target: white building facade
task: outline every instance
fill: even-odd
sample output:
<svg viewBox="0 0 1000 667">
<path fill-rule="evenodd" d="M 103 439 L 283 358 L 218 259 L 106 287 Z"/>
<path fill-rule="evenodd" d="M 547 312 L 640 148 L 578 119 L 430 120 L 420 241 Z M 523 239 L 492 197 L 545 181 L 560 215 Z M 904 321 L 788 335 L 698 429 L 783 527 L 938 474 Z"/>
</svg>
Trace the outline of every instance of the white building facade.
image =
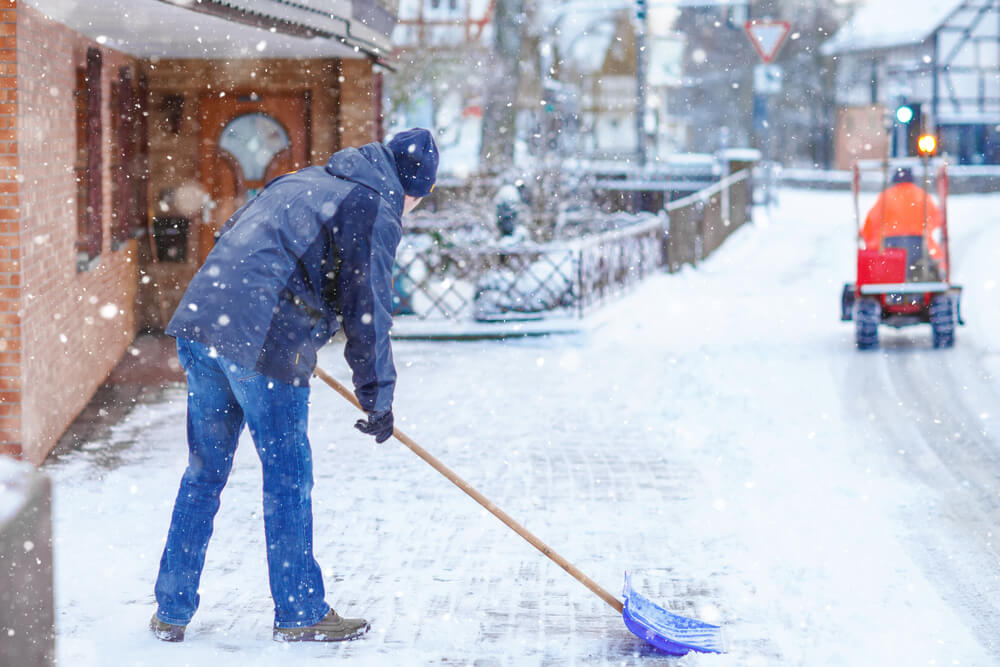
<svg viewBox="0 0 1000 667">
<path fill-rule="evenodd" d="M 875 0 L 858 10 L 848 23 L 825 44 L 822 51 L 837 62 L 837 101 L 839 106 L 836 161 L 841 168 L 854 159 L 914 155 L 916 137 L 924 131 L 937 133 L 942 151 L 958 164 L 1000 164 L 1000 0 L 909 0 L 906 4 L 893 0 Z"/>
</svg>

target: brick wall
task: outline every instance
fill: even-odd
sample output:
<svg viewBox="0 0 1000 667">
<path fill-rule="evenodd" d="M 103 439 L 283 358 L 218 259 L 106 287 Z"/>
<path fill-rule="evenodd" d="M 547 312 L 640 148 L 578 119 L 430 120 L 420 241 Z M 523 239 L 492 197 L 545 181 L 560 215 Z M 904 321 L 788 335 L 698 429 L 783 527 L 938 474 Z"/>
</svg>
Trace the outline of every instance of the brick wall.
<svg viewBox="0 0 1000 667">
<path fill-rule="evenodd" d="M 340 81 L 340 101 L 341 137 L 343 146 L 359 146 L 376 140 L 377 132 L 374 121 L 377 106 L 374 97 L 376 89 L 371 61 L 365 60 L 343 60 Z"/>
<path fill-rule="evenodd" d="M 38 463 L 43 460 L 61 434 L 113 368 L 135 335 L 139 269 L 136 242 L 131 241 L 111 251 L 112 159 L 111 85 L 121 65 L 132 65 L 148 74 L 150 87 L 150 203 L 154 213 L 160 189 L 201 181 L 198 100 L 201 95 L 219 90 L 310 91 L 311 161 L 322 164 L 338 148 L 366 143 L 375 138 L 372 68 L 367 60 L 231 61 L 137 61 L 103 46 L 102 106 L 103 146 L 103 244 L 98 263 L 79 273 L 77 267 L 76 103 L 76 70 L 85 64 L 86 48 L 99 45 L 13 0 L 0 0 L 0 451 Z M 153 268 L 148 293 L 168 293 L 172 283 L 178 296 L 197 266 L 191 263 Z M 182 92 L 186 99 L 180 134 L 165 134 L 166 95 Z M 155 303 L 153 324 L 169 315 L 174 303 Z"/>
<path fill-rule="evenodd" d="M 20 241 L 18 224 L 19 192 L 17 161 L 17 59 L 16 55 L 17 29 L 16 0 L 0 0 L 0 453 L 19 455 L 21 450 L 21 425 L 22 381 L 20 369 L 22 337 L 20 306 L 21 302 Z"/>
<path fill-rule="evenodd" d="M 137 281 L 134 240 L 111 251 L 111 84 L 120 66 L 135 63 L 120 53 L 102 48 L 103 242 L 99 263 L 83 273 L 77 271 L 77 187 L 74 174 L 77 147 L 75 109 L 76 68 L 84 65 L 86 48 L 99 45 L 23 6 L 17 10 L 16 38 L 17 62 L 16 78 L 0 78 L 16 85 L 18 171 L 14 176 L 19 214 L 19 246 L 20 284 L 0 292 L 20 297 L 20 335 L 19 341 L 20 365 L 20 445 L 23 458 L 41 463 L 62 432 L 85 405 L 127 348 L 135 333 L 134 303 Z"/>
</svg>

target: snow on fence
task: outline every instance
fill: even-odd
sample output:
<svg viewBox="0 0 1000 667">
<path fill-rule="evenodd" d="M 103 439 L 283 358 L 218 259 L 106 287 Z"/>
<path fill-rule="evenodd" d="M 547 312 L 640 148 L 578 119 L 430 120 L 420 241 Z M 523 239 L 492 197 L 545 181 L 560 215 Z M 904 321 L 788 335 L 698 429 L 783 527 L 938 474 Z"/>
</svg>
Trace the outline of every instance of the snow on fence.
<svg viewBox="0 0 1000 667">
<path fill-rule="evenodd" d="M 705 189 L 668 205 L 659 215 L 643 214 L 627 216 L 630 224 L 617 229 L 587 234 L 573 240 L 505 246 L 480 232 L 468 232 L 460 242 L 443 242 L 441 235 L 427 229 L 408 229 L 396 257 L 393 312 L 397 318 L 468 320 L 483 322 L 580 317 L 591 307 L 617 295 L 655 271 L 676 271 L 684 263 L 694 264 L 709 255 L 736 228 L 750 219 L 751 195 L 748 172 L 742 170 Z"/>
</svg>

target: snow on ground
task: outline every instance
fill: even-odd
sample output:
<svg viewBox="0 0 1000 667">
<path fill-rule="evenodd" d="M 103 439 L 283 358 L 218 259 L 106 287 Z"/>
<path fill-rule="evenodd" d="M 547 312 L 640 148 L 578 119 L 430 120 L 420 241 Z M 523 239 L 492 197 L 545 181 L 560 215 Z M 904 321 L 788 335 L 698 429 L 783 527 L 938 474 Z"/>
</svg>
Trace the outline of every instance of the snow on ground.
<svg viewBox="0 0 1000 667">
<path fill-rule="evenodd" d="M 30 485 L 30 475 L 34 470 L 30 464 L 17 461 L 5 456 L 0 456 L 0 525 L 4 525 L 21 510 L 29 500 L 28 489 Z"/>
<path fill-rule="evenodd" d="M 887 416 L 857 409 L 873 378 L 890 374 L 892 362 L 975 364 L 976 377 L 996 392 L 1000 353 L 991 334 L 1000 322 L 995 275 L 1000 234 L 1000 197 L 953 197 L 954 278 L 966 284 L 966 326 L 954 351 L 932 351 L 924 328 L 886 334 L 887 353 L 861 354 L 853 349 L 853 329 L 838 320 L 841 283 L 854 277 L 851 202 L 846 193 L 784 191 L 777 208 L 740 231 L 706 264 L 677 274 L 654 277 L 599 314 L 605 325 L 588 334 L 495 342 L 396 342 L 398 426 L 603 586 L 618 594 L 626 567 L 637 571 L 637 588 L 671 610 L 726 624 L 732 648 L 727 655 L 666 659 L 629 633 L 611 609 L 396 442 L 377 447 L 352 429 L 353 409 L 318 381 L 313 384 L 311 433 L 315 463 L 316 554 L 327 575 L 328 599 L 342 614 L 365 614 L 374 627 L 366 639 L 340 646 L 280 645 L 270 641 L 271 610 L 264 559 L 259 464 L 250 442 L 242 443 L 223 501 L 201 588 L 202 605 L 181 645 L 157 643 L 145 628 L 154 607 L 152 586 L 185 456 L 183 386 L 168 387 L 161 399 L 138 407 L 110 435 L 45 466 L 54 481 L 58 658 L 63 665 L 227 665 L 415 664 L 942 665 L 1000 665 L 1000 649 L 969 622 L 969 606 L 918 545 L 938 533 L 945 556 L 995 580 L 999 564 L 952 523 L 938 531 L 936 509 L 953 491 L 901 463 L 907 442 L 885 436 L 875 423 Z M 321 365 L 345 382 L 349 376 L 336 342 L 321 353 Z M 983 423 L 1000 418 L 995 402 L 992 410 Z"/>
</svg>

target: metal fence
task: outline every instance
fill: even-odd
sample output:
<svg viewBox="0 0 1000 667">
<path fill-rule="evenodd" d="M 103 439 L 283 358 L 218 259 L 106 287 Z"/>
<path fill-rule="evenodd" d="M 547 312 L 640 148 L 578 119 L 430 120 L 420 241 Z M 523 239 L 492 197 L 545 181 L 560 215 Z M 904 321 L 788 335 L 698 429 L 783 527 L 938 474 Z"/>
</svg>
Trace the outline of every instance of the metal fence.
<svg viewBox="0 0 1000 667">
<path fill-rule="evenodd" d="M 587 309 L 624 291 L 655 271 L 675 271 L 686 263 L 695 264 L 716 249 L 734 229 L 750 219 L 751 195 L 747 172 L 741 171 L 691 196 L 672 203 L 660 215 L 644 214 L 628 216 L 629 223 L 613 230 L 587 234 L 573 240 L 503 246 L 478 226 L 447 237 L 431 229 L 409 229 L 403 238 L 395 267 L 395 315 L 420 319 L 471 320 L 484 322 L 582 316 Z"/>
<path fill-rule="evenodd" d="M 663 215 L 630 228 L 607 232 L 582 240 L 577 248 L 578 288 L 575 295 L 578 314 L 582 315 L 585 309 L 621 292 L 643 279 L 651 272 L 664 270 L 666 266 L 668 235 L 667 217 Z"/>
<path fill-rule="evenodd" d="M 684 264 L 696 264 L 707 257 L 719 247 L 734 230 L 751 219 L 752 193 L 749 172 L 744 170 L 731 175 L 717 183 L 694 194 L 670 203 L 666 207 L 669 223 L 667 258 L 667 267 L 670 272 L 677 271 Z"/>
</svg>

